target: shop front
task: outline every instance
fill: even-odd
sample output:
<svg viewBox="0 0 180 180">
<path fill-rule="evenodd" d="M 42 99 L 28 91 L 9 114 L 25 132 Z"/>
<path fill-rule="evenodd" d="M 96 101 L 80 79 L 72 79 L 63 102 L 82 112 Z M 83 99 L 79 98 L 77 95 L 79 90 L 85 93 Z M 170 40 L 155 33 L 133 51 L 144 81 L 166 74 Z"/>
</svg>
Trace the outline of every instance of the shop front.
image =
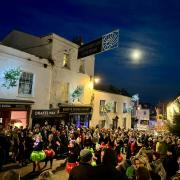
<svg viewBox="0 0 180 180">
<path fill-rule="evenodd" d="M 89 123 L 91 119 L 92 115 L 92 107 L 90 106 L 60 106 L 59 108 L 60 112 L 64 113 L 68 113 L 69 117 L 69 118 L 66 124 L 69 125 L 73 125 L 77 127 L 78 128 L 83 126 L 88 127 L 89 127 Z"/>
<path fill-rule="evenodd" d="M 67 126 L 73 125 L 77 127 L 84 126 L 89 127 L 89 122 L 91 118 L 92 114 L 92 107 L 80 106 L 61 106 L 57 109 L 43 110 L 32 110 L 32 116 L 31 114 L 32 122 L 32 127 L 33 127 L 37 124 L 41 125 L 45 125 L 45 122 L 52 126 L 52 125 L 56 125 L 56 127 L 57 127 L 62 124 L 65 125 L 69 125 Z"/>
<path fill-rule="evenodd" d="M 31 109 L 31 105 L 35 102 L 26 100 L 7 99 L 0 99 L 0 124 L 1 128 L 7 129 L 8 127 L 9 126 L 21 128 L 20 127 L 26 128 L 29 124 L 29 118 Z"/>
<path fill-rule="evenodd" d="M 67 113 L 62 113 L 58 110 L 60 109 L 53 109 L 49 110 L 32 110 L 31 119 L 32 117 L 32 127 L 33 127 L 37 124 L 41 125 L 41 126 L 45 125 L 45 121 L 46 122 L 50 125 L 52 126 L 54 125 L 59 126 L 61 124 L 65 124 L 65 123 L 69 118 Z"/>
</svg>

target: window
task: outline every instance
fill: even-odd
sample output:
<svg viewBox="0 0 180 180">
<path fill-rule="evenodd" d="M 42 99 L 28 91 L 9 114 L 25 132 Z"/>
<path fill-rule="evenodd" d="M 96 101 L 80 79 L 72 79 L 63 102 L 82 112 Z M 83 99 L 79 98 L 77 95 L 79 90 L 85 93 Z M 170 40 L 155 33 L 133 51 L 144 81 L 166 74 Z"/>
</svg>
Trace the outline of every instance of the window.
<svg viewBox="0 0 180 180">
<path fill-rule="evenodd" d="M 81 73 L 85 73 L 85 67 L 84 60 L 80 60 L 79 72 Z"/>
<path fill-rule="evenodd" d="M 125 103 L 123 103 L 123 113 L 127 113 L 127 104 Z"/>
<path fill-rule="evenodd" d="M 113 119 L 113 124 L 112 125 L 113 129 L 117 129 L 118 125 L 118 119 Z"/>
<path fill-rule="evenodd" d="M 65 53 L 64 52 L 63 61 L 63 67 L 71 69 L 70 68 L 70 59 L 69 54 Z"/>
<path fill-rule="evenodd" d="M 33 78 L 33 74 L 32 73 L 22 72 L 21 77 L 20 75 L 19 85 L 18 94 L 23 95 L 32 95 Z"/>
<path fill-rule="evenodd" d="M 144 111 L 144 115 L 146 115 L 146 111 Z"/>
<path fill-rule="evenodd" d="M 105 104 L 105 100 L 100 100 L 99 112 L 102 113 L 104 112 Z"/>
<path fill-rule="evenodd" d="M 116 109 L 117 105 L 117 103 L 118 102 L 114 101 L 114 113 L 118 112 L 117 111 L 117 107 Z"/>
</svg>

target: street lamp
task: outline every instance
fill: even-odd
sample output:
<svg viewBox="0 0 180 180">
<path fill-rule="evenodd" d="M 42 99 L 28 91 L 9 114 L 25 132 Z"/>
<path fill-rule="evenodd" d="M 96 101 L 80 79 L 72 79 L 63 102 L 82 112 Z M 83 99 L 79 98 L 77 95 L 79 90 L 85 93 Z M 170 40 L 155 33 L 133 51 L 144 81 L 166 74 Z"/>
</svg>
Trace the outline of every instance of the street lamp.
<svg viewBox="0 0 180 180">
<path fill-rule="evenodd" d="M 90 81 L 89 86 L 91 90 L 92 94 L 91 95 L 91 101 L 90 103 L 93 107 L 94 97 L 94 85 L 99 83 L 100 82 L 100 78 L 98 77 L 96 77 L 90 76 Z"/>
<path fill-rule="evenodd" d="M 90 81 L 89 85 L 90 89 L 94 90 L 92 89 L 94 89 L 94 84 L 98 84 L 100 82 L 100 78 L 98 77 L 96 77 L 90 76 Z"/>
</svg>

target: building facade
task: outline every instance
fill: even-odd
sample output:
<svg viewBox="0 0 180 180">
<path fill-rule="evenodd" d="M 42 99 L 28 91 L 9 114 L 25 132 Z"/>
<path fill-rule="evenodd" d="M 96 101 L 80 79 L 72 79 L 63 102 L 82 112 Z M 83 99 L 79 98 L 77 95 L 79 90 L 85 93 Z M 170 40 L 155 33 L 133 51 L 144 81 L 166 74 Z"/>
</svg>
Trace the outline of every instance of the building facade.
<svg viewBox="0 0 180 180">
<path fill-rule="evenodd" d="M 6 46 L 10 46 L 19 50 L 27 52 L 36 56 L 40 58 L 44 58 L 48 60 L 48 64 L 51 64 L 51 80 L 49 98 L 48 108 L 43 106 L 34 106 L 32 113 L 32 124 L 48 121 L 50 123 L 59 122 L 71 124 L 72 123 L 78 125 L 89 125 L 89 121 L 91 118 L 92 112 L 91 101 L 92 95 L 92 91 L 91 82 L 94 75 L 94 56 L 90 56 L 82 59 L 77 59 L 78 53 L 78 45 L 59 36 L 55 34 L 51 34 L 43 37 L 38 37 L 27 34 L 22 32 L 17 31 L 13 31 L 4 38 L 3 42 Z"/>
<path fill-rule="evenodd" d="M 127 96 L 125 96 L 118 94 L 111 93 L 99 90 L 94 90 L 93 112 L 92 119 L 90 125 L 94 127 L 98 125 L 99 127 L 103 128 L 118 128 L 118 127 L 127 129 L 130 128 L 131 128 L 131 112 L 128 110 L 131 105 L 131 98 Z"/>
<path fill-rule="evenodd" d="M 11 123 L 16 125 L 20 124 L 24 127 L 30 124 L 29 120 L 30 118 L 31 110 L 41 107 L 45 109 L 49 109 L 50 91 L 51 79 L 52 71 L 47 59 L 41 59 L 33 55 L 21 51 L 13 48 L 2 45 L 0 45 L 0 106 L 0 123 L 2 127 L 7 127 L 7 125 Z"/>
<path fill-rule="evenodd" d="M 174 123 L 174 117 L 175 115 L 180 113 L 180 96 L 177 96 L 174 100 L 168 103 L 167 108 L 167 119 L 171 125 L 172 124 Z"/>
</svg>

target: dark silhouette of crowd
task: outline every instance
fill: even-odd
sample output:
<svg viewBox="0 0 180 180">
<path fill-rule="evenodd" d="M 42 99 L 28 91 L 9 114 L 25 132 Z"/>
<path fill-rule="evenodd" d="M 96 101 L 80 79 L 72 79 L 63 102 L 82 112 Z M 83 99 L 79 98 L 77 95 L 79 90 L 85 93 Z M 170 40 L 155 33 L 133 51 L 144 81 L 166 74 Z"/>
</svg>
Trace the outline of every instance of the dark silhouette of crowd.
<svg viewBox="0 0 180 180">
<path fill-rule="evenodd" d="M 0 169 L 3 170 L 3 165 L 12 162 L 18 162 L 20 167 L 25 166 L 30 163 L 32 163 L 32 172 L 38 171 L 41 172 L 46 166 L 53 167 L 53 159 L 64 159 L 64 163 L 60 165 L 69 173 L 69 180 L 108 179 L 116 180 L 120 179 L 143 180 L 166 180 L 178 178 L 179 174 L 180 154 L 180 138 L 168 133 L 160 133 L 156 136 L 152 131 L 146 132 L 129 129 L 129 130 L 118 128 L 119 129 L 89 128 L 84 127 L 78 128 L 72 125 L 68 126 L 60 124 L 59 126 L 51 126 L 46 122 L 43 126 L 38 124 L 35 125 L 32 129 L 28 128 L 20 128 L 9 126 L 6 130 L 2 129 L 0 131 Z M 39 166 L 42 161 L 44 161 L 44 167 Z"/>
</svg>

